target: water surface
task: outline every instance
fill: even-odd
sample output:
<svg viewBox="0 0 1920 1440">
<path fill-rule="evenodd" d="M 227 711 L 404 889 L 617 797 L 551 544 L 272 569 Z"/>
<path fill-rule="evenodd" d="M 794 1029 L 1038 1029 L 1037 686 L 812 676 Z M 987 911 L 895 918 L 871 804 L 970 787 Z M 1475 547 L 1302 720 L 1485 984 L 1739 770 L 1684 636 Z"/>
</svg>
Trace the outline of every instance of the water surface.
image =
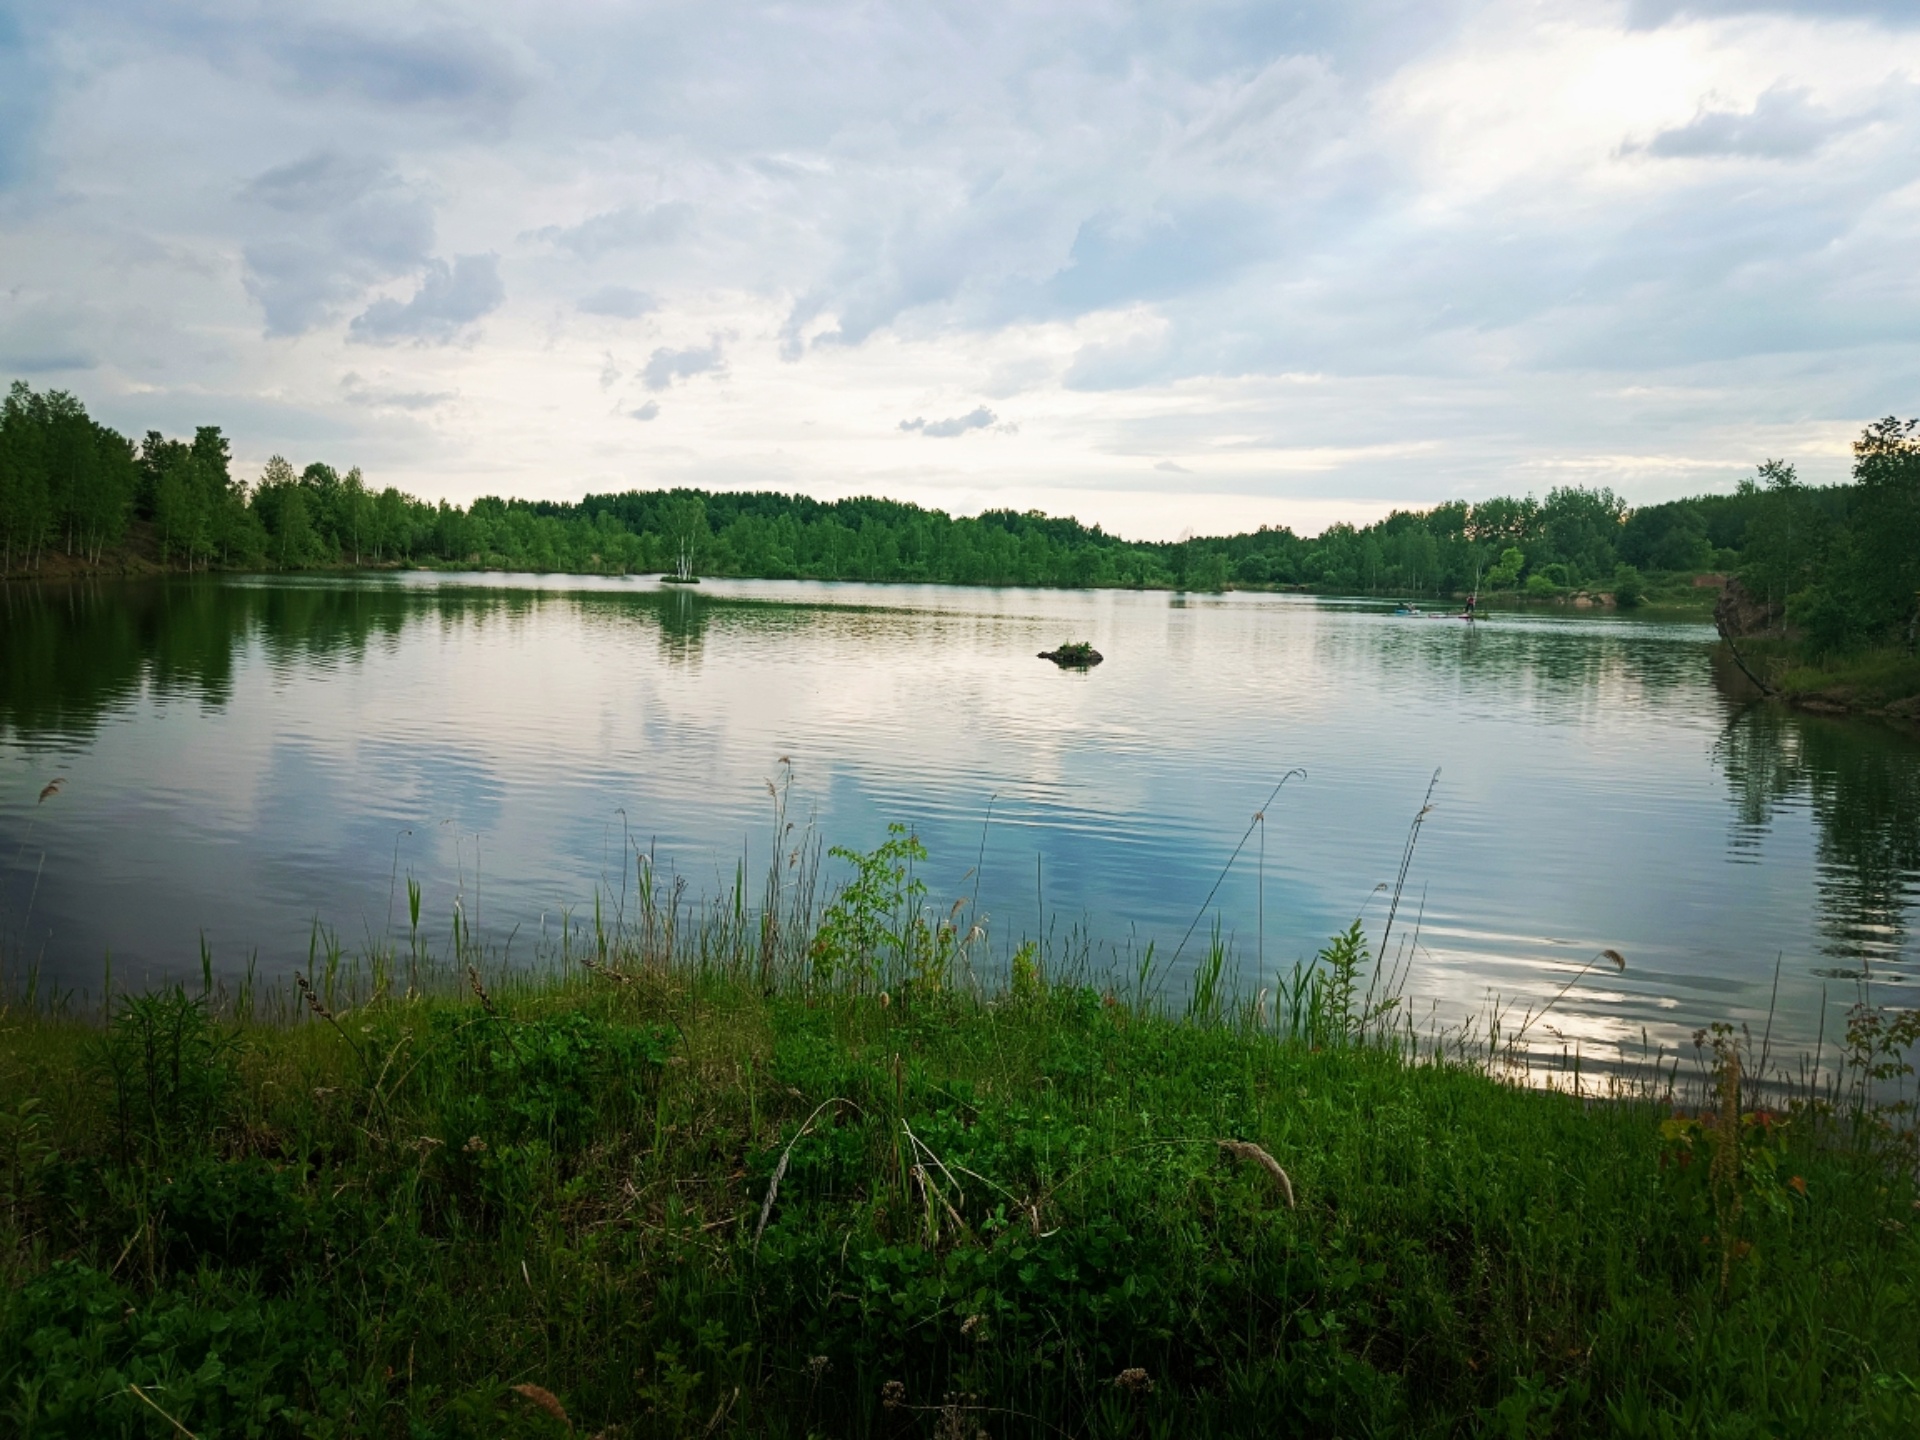
<svg viewBox="0 0 1920 1440">
<path fill-rule="evenodd" d="M 1297 766 L 1179 959 L 1184 971 L 1217 916 L 1250 991 L 1361 913 L 1377 935 L 1410 823 L 1439 772 L 1402 907 L 1419 925 L 1409 993 L 1423 1016 L 1547 996 L 1602 945 L 1625 954 L 1626 973 L 1589 974 L 1555 1013 L 1559 1030 L 1588 1047 L 1679 1037 L 1713 1019 L 1764 1020 L 1779 967 L 1776 1037 L 1809 1041 L 1823 1004 L 1851 1003 L 1861 974 L 1897 987 L 1915 962 L 1912 921 L 1920 884 L 1920 744 L 1875 724 L 1804 717 L 1738 699 L 1714 672 L 1710 626 L 1589 614 L 1503 616 L 1475 625 L 1394 617 L 1390 605 L 1265 595 L 1190 596 L 738 582 L 665 590 L 650 581 L 423 575 L 374 580 L 235 580 L 0 591 L 0 938 L 13 974 L 96 991 L 107 954 L 119 979 L 198 976 L 202 937 L 222 972 L 303 964 L 316 920 L 353 947 L 405 929 L 404 877 L 418 878 L 434 925 L 460 904 L 490 946 L 525 956 L 626 882 L 634 846 L 711 894 L 764 867 L 771 839 L 767 782 L 791 765 L 794 802 L 833 843 L 870 849 L 893 820 L 912 826 L 933 854 L 925 875 L 936 896 L 977 895 L 997 954 L 1033 934 L 1089 951 L 1098 970 L 1153 942 L 1169 958 L 1277 780 Z M 1086 674 L 1057 671 L 1035 652 L 1085 637 L 1109 658 Z"/>
</svg>

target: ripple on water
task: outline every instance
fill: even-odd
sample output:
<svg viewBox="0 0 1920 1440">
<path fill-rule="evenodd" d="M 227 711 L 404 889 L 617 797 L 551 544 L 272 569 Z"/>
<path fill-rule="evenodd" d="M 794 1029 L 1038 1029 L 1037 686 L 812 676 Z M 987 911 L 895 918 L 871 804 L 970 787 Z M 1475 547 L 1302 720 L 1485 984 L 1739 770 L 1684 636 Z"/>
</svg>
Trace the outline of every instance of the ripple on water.
<svg viewBox="0 0 1920 1440">
<path fill-rule="evenodd" d="M 1396 927 L 1412 1004 L 1464 1017 L 1491 1003 L 1542 1004 L 1603 944 L 1628 956 L 1627 972 L 1583 976 L 1553 1011 L 1560 1034 L 1624 1043 L 1645 1028 L 1672 1039 L 1711 1019 L 1764 1017 L 1780 956 L 1778 1034 L 1811 1035 L 1854 973 L 1908 974 L 1920 873 L 1920 746 L 1889 732 L 1741 707 L 1714 690 L 1709 627 L 1592 615 L 1503 615 L 1475 625 L 1400 620 L 1371 602 L 743 582 L 665 594 L 652 581 L 407 575 L 384 583 L 242 581 L 206 587 L 190 612 L 109 588 L 75 605 L 15 606 L 4 653 L 65 658 L 0 676 L 0 942 L 83 984 L 111 949 L 118 973 L 191 974 L 204 929 L 221 965 L 301 963 L 316 915 L 351 939 L 384 934 L 397 875 L 417 877 L 437 925 L 459 899 L 496 940 L 631 882 L 636 849 L 708 889 L 763 861 L 771 840 L 767 781 L 791 758 L 793 812 L 835 843 L 871 847 L 891 820 L 913 825 L 931 851 L 923 873 L 936 897 L 978 893 L 999 954 L 1025 935 L 1080 929 L 1096 965 L 1152 938 L 1166 957 L 1196 918 L 1219 917 L 1248 987 L 1305 957 L 1359 913 L 1378 937 L 1413 815 L 1440 770 Z M 1037 662 L 1033 653 L 1067 636 L 1092 639 L 1109 661 L 1084 676 Z M 1220 873 L 1280 774 L 1296 764 L 1308 772 L 1283 790 L 1224 879 Z M 109 645 L 131 609 L 149 618 L 139 646 Z M 54 766 L 73 778 L 56 803 L 31 803 Z"/>
</svg>

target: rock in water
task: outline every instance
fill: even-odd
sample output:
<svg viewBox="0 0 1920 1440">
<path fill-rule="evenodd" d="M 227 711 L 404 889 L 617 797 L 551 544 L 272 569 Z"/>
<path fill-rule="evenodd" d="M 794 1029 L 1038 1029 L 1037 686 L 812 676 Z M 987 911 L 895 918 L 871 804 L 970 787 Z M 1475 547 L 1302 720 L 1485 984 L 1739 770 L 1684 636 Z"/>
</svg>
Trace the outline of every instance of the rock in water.
<svg viewBox="0 0 1920 1440">
<path fill-rule="evenodd" d="M 1039 653 L 1038 658 L 1049 660 L 1064 668 L 1085 668 L 1102 663 L 1104 657 L 1087 642 L 1062 644 L 1058 649 Z"/>
</svg>

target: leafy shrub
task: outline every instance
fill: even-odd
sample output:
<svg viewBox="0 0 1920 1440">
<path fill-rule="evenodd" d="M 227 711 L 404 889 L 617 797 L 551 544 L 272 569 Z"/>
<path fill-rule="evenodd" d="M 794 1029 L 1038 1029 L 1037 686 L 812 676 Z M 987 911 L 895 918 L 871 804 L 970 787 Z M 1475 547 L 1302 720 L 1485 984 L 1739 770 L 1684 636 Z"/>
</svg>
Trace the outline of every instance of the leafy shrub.
<svg viewBox="0 0 1920 1440">
<path fill-rule="evenodd" d="M 177 988 L 125 1000 L 90 1056 L 94 1071 L 111 1087 L 113 1120 L 121 1159 L 156 1158 L 202 1152 L 210 1145 L 237 1083 L 238 1037 L 220 1027 L 210 1016 L 205 998 L 191 998 Z"/>
<path fill-rule="evenodd" d="M 1612 583 L 1616 606 L 1623 608 L 1634 608 L 1642 602 L 1645 596 L 1645 584 L 1640 572 L 1633 565 L 1621 564 L 1615 570 Z"/>
<path fill-rule="evenodd" d="M 1278 1000 L 1279 1017 L 1291 1037 L 1317 1048 L 1353 1044 L 1363 1038 L 1369 1026 L 1386 1015 L 1396 1003 L 1394 996 L 1368 996 L 1361 988 L 1362 971 L 1374 960 L 1361 921 L 1357 918 L 1347 929 L 1333 936 L 1316 954 L 1311 964 L 1295 966 L 1292 975 L 1283 979 Z"/>
<path fill-rule="evenodd" d="M 298 1239 L 305 1216 L 305 1204 L 290 1173 L 257 1159 L 225 1162 L 204 1159 L 190 1164 L 162 1182 L 154 1193 L 156 1222 L 171 1263 L 178 1268 L 190 1268 L 201 1259 L 223 1264 L 284 1268 Z"/>
<path fill-rule="evenodd" d="M 474 1020 L 442 1012 L 435 1014 L 431 1033 L 440 1080 L 451 1088 L 444 1108 L 447 1141 L 459 1145 L 476 1135 L 493 1144 L 539 1140 L 561 1154 L 586 1145 L 593 1133 L 636 1113 L 671 1051 L 674 1032 L 668 1027 L 617 1025 L 577 1012 L 528 1021 L 486 1015 Z"/>
<path fill-rule="evenodd" d="M 138 1295 L 95 1267 L 61 1260 L 0 1300 L 0 1416 L 8 1433 L 48 1440 L 92 1440 L 101 1436 L 160 1436 L 178 1433 L 131 1390 L 134 1385 L 196 1436 L 249 1437 L 301 1433 L 315 1385 L 337 1380 L 344 1361 L 329 1343 L 324 1313 L 307 1303 L 263 1298 L 242 1280 L 202 1277 L 189 1287 Z"/>
<path fill-rule="evenodd" d="M 854 876 L 828 903 L 810 950 L 813 978 L 825 984 L 846 973 L 862 984 L 874 982 L 913 984 L 936 990 L 944 988 L 961 940 L 950 922 L 931 923 L 924 912 L 926 888 L 912 867 L 928 857 L 924 845 L 901 824 L 889 824 L 887 841 L 867 854 L 836 846 L 828 853 L 854 866 Z"/>
<path fill-rule="evenodd" d="M 30 1208 L 43 1190 L 47 1172 L 55 1160 L 54 1148 L 45 1137 L 48 1115 L 39 1097 L 29 1096 L 7 1109 L 0 1109 L 0 1209 L 16 1215 Z"/>
</svg>

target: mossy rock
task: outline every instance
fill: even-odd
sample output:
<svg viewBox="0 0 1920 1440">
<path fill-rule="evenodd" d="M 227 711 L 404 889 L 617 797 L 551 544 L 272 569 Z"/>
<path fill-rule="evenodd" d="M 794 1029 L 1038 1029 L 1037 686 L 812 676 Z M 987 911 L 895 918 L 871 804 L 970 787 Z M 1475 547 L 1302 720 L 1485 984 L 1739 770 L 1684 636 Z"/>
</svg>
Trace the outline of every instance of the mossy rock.
<svg viewBox="0 0 1920 1440">
<path fill-rule="evenodd" d="M 1053 651 L 1039 652 L 1038 658 L 1052 661 L 1062 668 L 1078 668 L 1083 669 L 1102 663 L 1104 657 L 1087 642 L 1065 643 Z"/>
</svg>

